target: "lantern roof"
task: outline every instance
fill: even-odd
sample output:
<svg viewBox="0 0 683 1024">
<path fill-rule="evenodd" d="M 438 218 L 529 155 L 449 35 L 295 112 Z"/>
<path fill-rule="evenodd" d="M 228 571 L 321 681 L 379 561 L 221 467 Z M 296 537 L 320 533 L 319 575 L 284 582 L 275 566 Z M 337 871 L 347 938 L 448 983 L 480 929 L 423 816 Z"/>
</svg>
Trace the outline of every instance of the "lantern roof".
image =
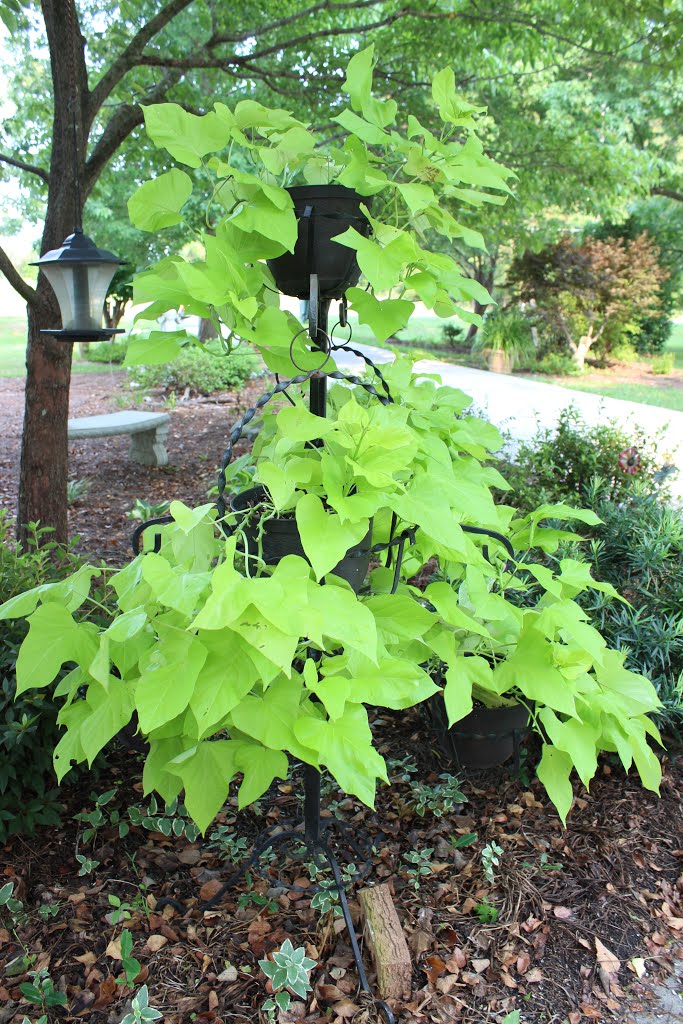
<svg viewBox="0 0 683 1024">
<path fill-rule="evenodd" d="M 98 263 L 121 264 L 126 263 L 109 251 L 98 248 L 92 239 L 85 235 L 81 228 L 76 228 L 74 232 L 67 237 L 60 247 L 49 251 L 31 265 L 39 266 L 56 263 L 63 264 L 93 264 Z"/>
</svg>

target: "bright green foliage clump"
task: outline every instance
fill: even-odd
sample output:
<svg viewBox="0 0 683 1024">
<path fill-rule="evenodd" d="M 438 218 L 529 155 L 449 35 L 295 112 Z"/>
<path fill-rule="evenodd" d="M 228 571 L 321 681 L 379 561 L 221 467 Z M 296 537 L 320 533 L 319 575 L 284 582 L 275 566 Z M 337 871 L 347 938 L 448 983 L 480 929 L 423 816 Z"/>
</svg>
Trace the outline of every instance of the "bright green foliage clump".
<svg viewBox="0 0 683 1024">
<path fill-rule="evenodd" d="M 142 554 L 110 579 L 119 609 L 105 629 L 78 618 L 96 570 L 86 565 L 68 580 L 19 595 L 0 609 L 0 618 L 28 616 L 29 631 L 17 661 L 18 692 L 49 685 L 67 663 L 77 665 L 59 683 L 54 694 L 66 699 L 59 718 L 66 731 L 55 751 L 56 774 L 62 779 L 73 762 L 89 761 L 136 715 L 150 746 L 143 773 L 145 793 L 155 790 L 169 803 L 184 789 L 186 808 L 203 832 L 226 800 L 230 781 L 240 774 L 239 805 L 256 801 L 276 777 L 285 778 L 289 758 L 328 769 L 342 788 L 372 806 L 377 778 L 387 781 L 385 762 L 373 747 L 366 705 L 402 709 L 426 699 L 439 689 L 426 668 L 438 665 L 446 680 L 444 698 L 451 723 L 469 713 L 474 699 L 495 706 L 517 698 L 536 708 L 534 720 L 545 739 L 538 775 L 564 818 L 570 806 L 572 767 L 587 785 L 595 772 L 599 750 L 616 750 L 627 768 L 634 761 L 645 785 L 657 789 L 661 770 L 646 738 L 658 734 L 646 715 L 660 706 L 650 682 L 623 669 L 623 655 L 610 650 L 574 599 L 589 587 L 614 595 L 612 587 L 593 581 L 586 564 L 566 559 L 556 574 L 519 556 L 523 575 L 492 550 L 485 559 L 480 539 L 464 532 L 460 525 L 473 519 L 504 531 L 521 554 L 534 545 L 550 552 L 573 534 L 540 525 L 549 517 L 597 523 L 595 515 L 565 506 L 542 506 L 521 520 L 510 508 L 494 505 L 488 488 L 502 478 L 483 463 L 496 432 L 484 421 L 455 415 L 464 400 L 458 391 L 408 377 L 404 363 L 389 370 L 391 384 L 404 380 L 400 405 L 384 407 L 343 388 L 332 389 L 329 420 L 312 420 L 302 407 L 286 408 L 265 429 L 261 456 L 274 506 L 293 506 L 312 565 L 292 554 L 272 568 L 252 563 L 247 576 L 237 534 L 227 538 L 217 530 L 213 505 L 192 510 L 174 501 L 160 551 Z M 389 509 L 419 528 L 403 573 L 437 553 L 443 577 L 422 591 L 405 583 L 389 594 L 391 569 L 374 570 L 369 593 L 359 597 L 329 570 L 374 514 L 381 531 Z M 337 490 L 327 481 L 329 509 L 315 492 L 334 465 L 338 471 Z M 544 595 L 525 606 L 530 578 Z M 280 478 L 268 467 L 277 452 Z M 305 448 L 318 433 L 324 446 Z"/>
<path fill-rule="evenodd" d="M 380 342 L 407 324 L 417 298 L 443 318 L 458 315 L 468 321 L 480 322 L 462 303 L 491 301 L 485 288 L 463 274 L 457 262 L 443 251 L 432 251 L 427 240 L 435 235 L 485 249 L 482 235 L 458 221 L 452 209 L 504 202 L 511 173 L 486 156 L 475 132 L 478 109 L 456 95 L 453 70 L 447 68 L 433 78 L 432 97 L 443 129 L 436 135 L 411 115 L 404 117 L 393 100 L 379 101 L 372 96 L 373 46 L 351 58 L 344 87 L 350 106 L 332 119 L 338 124 L 342 140 L 332 145 L 284 110 L 267 108 L 252 100 L 241 101 L 233 110 L 220 101 L 205 116 L 192 115 L 173 103 L 145 107 L 146 131 L 154 143 L 191 171 L 201 168 L 201 188 L 205 188 L 207 170 L 215 181 L 207 202 L 207 221 L 212 227 L 203 237 L 204 259 L 192 263 L 174 254 L 135 278 L 134 302 L 149 305 L 142 315 L 147 321 L 183 304 L 187 313 L 211 319 L 229 346 L 234 336 L 254 342 L 270 370 L 285 374 L 316 367 L 320 356 L 309 352 L 300 336 L 294 345 L 295 366 L 290 359 L 290 345 L 302 327 L 294 316 L 280 309 L 273 279 L 265 261 L 293 250 L 299 233 L 292 199 L 284 187 L 295 184 L 333 182 L 353 189 L 369 201 L 363 208 L 374 237 L 368 238 L 351 226 L 336 241 L 355 251 L 369 290 L 350 288 L 347 296 L 361 323 L 368 324 Z M 175 167 L 143 185 L 128 203 L 131 219 L 138 228 L 155 233 L 182 221 L 182 210 L 196 186 L 190 173 Z M 131 344 L 128 359 L 135 360 L 137 343 Z M 172 335 L 158 340 L 163 345 L 173 345 Z"/>
</svg>

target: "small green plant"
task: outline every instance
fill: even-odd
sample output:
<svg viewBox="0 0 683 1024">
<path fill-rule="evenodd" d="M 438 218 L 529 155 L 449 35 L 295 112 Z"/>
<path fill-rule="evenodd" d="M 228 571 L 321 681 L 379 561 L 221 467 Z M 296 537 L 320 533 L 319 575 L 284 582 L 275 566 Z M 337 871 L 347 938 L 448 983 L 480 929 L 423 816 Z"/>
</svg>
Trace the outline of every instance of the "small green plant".
<svg viewBox="0 0 683 1024">
<path fill-rule="evenodd" d="M 246 909 L 252 906 L 261 909 L 265 908 L 269 913 L 275 913 L 278 908 L 277 902 L 273 899 L 255 891 L 251 890 L 239 894 L 238 905 L 239 909 Z"/>
<path fill-rule="evenodd" d="M 190 842 L 195 842 L 201 832 L 190 818 L 185 806 L 177 797 L 161 806 L 156 797 L 152 793 L 147 810 L 136 806 L 128 807 L 128 817 L 132 825 L 141 826 L 151 831 L 158 832 L 168 837 L 172 835 L 178 838 L 184 837 Z"/>
<path fill-rule="evenodd" d="M 423 816 L 430 812 L 436 817 L 440 817 L 446 814 L 452 813 L 455 808 L 465 803 L 466 799 L 460 787 L 460 779 L 456 776 L 447 773 L 443 773 L 438 776 L 438 781 L 432 784 L 422 783 L 415 780 L 410 780 L 410 787 L 411 801 L 418 815 Z"/>
<path fill-rule="evenodd" d="M 540 873 L 554 871 L 563 871 L 563 865 L 557 862 L 551 863 L 547 851 L 540 854 L 538 864 L 528 861 L 522 861 L 521 866 L 536 873 Z"/>
<path fill-rule="evenodd" d="M 20 990 L 25 999 L 40 1008 L 41 1012 L 47 1015 L 51 1008 L 59 1006 L 66 1006 L 67 998 L 64 993 L 56 990 L 48 970 L 44 968 L 38 971 L 29 972 L 32 982 L 24 982 L 19 985 Z"/>
<path fill-rule="evenodd" d="M 70 506 L 88 493 L 91 487 L 91 481 L 86 477 L 81 479 L 75 479 L 67 481 L 67 504 Z"/>
<path fill-rule="evenodd" d="M 407 755 L 400 759 L 390 757 L 386 758 L 387 772 L 392 782 L 400 782 L 407 783 L 411 782 L 411 775 L 418 773 L 418 768 L 414 761 L 410 755 Z"/>
<path fill-rule="evenodd" d="M 444 324 L 441 328 L 441 332 L 443 343 L 456 352 L 468 352 L 470 347 L 467 342 L 465 329 L 462 325 L 449 321 Z"/>
<path fill-rule="evenodd" d="M 503 853 L 502 847 L 493 840 L 484 846 L 481 853 L 481 857 L 485 880 L 492 884 L 495 880 L 495 870 L 500 864 L 500 859 Z"/>
<path fill-rule="evenodd" d="M 20 927 L 26 922 L 27 918 L 22 901 L 13 897 L 14 887 L 14 882 L 11 881 L 0 887 L 0 919 L 5 918 L 12 929 Z"/>
<path fill-rule="evenodd" d="M 234 830 L 228 826 L 220 825 L 210 834 L 209 839 L 208 847 L 219 851 L 222 857 L 235 866 L 246 856 L 248 849 L 248 845 L 247 840 L 243 837 L 236 838 Z"/>
<path fill-rule="evenodd" d="M 225 471 L 225 490 L 227 494 L 234 494 L 245 490 L 254 485 L 254 476 L 256 469 L 256 465 L 252 455 L 249 451 L 231 462 Z M 209 491 L 207 496 L 211 498 L 216 496 L 219 490 L 215 484 Z"/>
<path fill-rule="evenodd" d="M 409 866 L 406 873 L 411 880 L 412 887 L 416 892 L 419 891 L 422 879 L 427 876 L 432 874 L 432 869 L 430 861 L 433 854 L 433 848 L 427 848 L 423 850 L 412 850 L 405 854 L 403 859 Z"/>
<path fill-rule="evenodd" d="M 481 924 L 492 924 L 496 922 L 500 913 L 499 909 L 489 902 L 488 897 L 484 897 L 474 906 L 474 912 Z"/>
<path fill-rule="evenodd" d="M 311 990 L 310 977 L 311 972 L 317 965 L 316 961 L 306 956 L 304 947 L 294 948 L 290 940 L 286 938 L 279 951 L 273 953 L 273 960 L 260 960 L 259 965 L 271 984 L 273 995 L 264 1002 L 262 1008 L 269 1022 L 274 1022 L 278 1012 L 285 1012 L 290 1008 L 292 994 L 303 1000 Z"/>
<path fill-rule="evenodd" d="M 162 501 L 155 504 L 149 502 L 143 499 L 136 498 L 131 509 L 126 513 L 128 518 L 135 521 L 146 522 L 151 519 L 163 516 L 167 514 L 170 507 L 170 501 Z"/>
<path fill-rule="evenodd" d="M 109 825 L 119 825 L 119 836 L 124 837 L 128 831 L 128 827 L 125 822 L 120 821 L 119 811 L 105 811 L 104 809 L 117 793 L 117 789 L 112 789 L 98 796 L 94 791 L 89 794 L 89 799 L 95 803 L 93 811 L 80 812 L 73 816 L 74 820 L 87 825 L 80 837 L 81 843 L 88 844 L 94 841 L 100 829 Z"/>
<path fill-rule="evenodd" d="M 339 894 L 336 883 L 333 878 L 329 877 L 329 872 L 326 865 L 320 865 L 314 861 L 309 861 L 306 867 L 311 881 L 316 883 L 319 887 L 312 897 L 310 907 L 323 915 L 331 910 L 336 918 L 342 916 L 342 910 L 339 904 Z M 353 862 L 339 866 L 343 885 L 347 886 L 353 883 L 358 876 L 358 868 Z"/>
<path fill-rule="evenodd" d="M 162 1015 L 160 1011 L 153 1007 L 149 1006 L 147 985 L 143 985 L 133 999 L 131 1012 L 122 1019 L 121 1024 L 140 1024 L 140 1022 L 152 1021 L 161 1019 Z"/>
<path fill-rule="evenodd" d="M 76 852 L 75 858 L 79 865 L 78 876 L 86 876 L 94 873 L 101 862 L 98 860 Z"/>
<path fill-rule="evenodd" d="M 675 367 L 675 355 L 671 352 L 667 352 L 653 357 L 651 361 L 651 372 L 656 375 L 668 375 L 672 373 Z"/>
<path fill-rule="evenodd" d="M 125 929 L 121 932 L 120 941 L 121 960 L 122 968 L 122 974 L 116 978 L 116 983 L 120 985 L 132 986 L 140 973 L 141 969 L 141 963 L 132 955 L 133 945 L 133 938 L 130 929 Z"/>
<path fill-rule="evenodd" d="M 475 843 L 478 838 L 478 834 L 475 832 L 470 832 L 465 834 L 451 837 L 450 841 L 452 846 L 456 849 L 463 849 Z"/>
<path fill-rule="evenodd" d="M 113 909 L 109 916 L 112 924 L 116 925 L 123 922 L 131 919 L 131 912 L 133 908 L 131 904 L 122 900 L 114 894 L 108 894 L 108 903 Z"/>
</svg>

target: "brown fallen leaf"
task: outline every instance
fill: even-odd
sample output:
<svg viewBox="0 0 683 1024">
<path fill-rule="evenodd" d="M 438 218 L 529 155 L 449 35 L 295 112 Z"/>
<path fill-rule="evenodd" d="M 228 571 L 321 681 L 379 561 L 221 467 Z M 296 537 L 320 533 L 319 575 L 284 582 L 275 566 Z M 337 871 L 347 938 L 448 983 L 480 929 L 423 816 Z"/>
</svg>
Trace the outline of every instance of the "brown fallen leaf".
<svg viewBox="0 0 683 1024">
<path fill-rule="evenodd" d="M 564 906 L 555 906 L 553 909 L 554 916 L 559 919 L 565 920 L 570 918 L 573 916 L 573 912 L 571 909 Z"/>
<path fill-rule="evenodd" d="M 528 971 L 525 977 L 525 981 L 531 984 L 538 984 L 544 980 L 544 976 L 540 968 L 536 967 Z"/>
<path fill-rule="evenodd" d="M 422 969 L 427 976 L 430 985 L 434 986 L 438 978 L 446 972 L 446 966 L 442 958 L 435 954 L 424 958 L 422 965 Z"/>
<path fill-rule="evenodd" d="M 334 1004 L 332 1008 L 339 1018 L 346 1019 L 352 1018 L 359 1012 L 360 1008 L 359 1006 L 349 999 L 345 999 L 335 1004 Z"/>
<path fill-rule="evenodd" d="M 108 975 L 100 985 L 96 994 L 96 998 L 92 1009 L 99 1010 L 104 1009 L 113 1001 L 115 993 L 119 990 L 115 979 L 112 975 Z"/>
<path fill-rule="evenodd" d="M 600 939 L 596 936 L 594 940 L 595 944 L 598 964 L 609 974 L 617 974 L 621 966 L 620 960 L 604 945 Z"/>
<path fill-rule="evenodd" d="M 222 887 L 222 882 L 218 879 L 210 879 L 201 886 L 200 891 L 200 899 L 204 902 L 211 900 Z"/>
<path fill-rule="evenodd" d="M 444 963 L 448 972 L 455 973 L 466 966 L 467 958 L 463 950 L 459 947 L 455 947 L 449 959 Z"/>
<path fill-rule="evenodd" d="M 144 946 L 152 952 L 157 952 L 168 943 L 168 938 L 160 934 L 151 934 L 148 938 Z"/>
<path fill-rule="evenodd" d="M 97 961 L 97 957 L 93 951 L 89 951 L 84 954 L 74 957 L 74 959 L 84 965 L 89 966 L 94 965 Z"/>
<path fill-rule="evenodd" d="M 122 960 L 120 937 L 116 937 L 109 942 L 105 950 L 105 954 L 115 960 Z"/>
<path fill-rule="evenodd" d="M 516 968 L 518 973 L 522 975 L 526 974 L 529 969 L 531 961 L 528 953 L 523 953 L 518 956 L 516 960 Z"/>
<path fill-rule="evenodd" d="M 490 959 L 486 958 L 479 959 L 473 959 L 471 962 L 473 968 L 476 973 L 479 974 L 483 973 L 490 965 Z"/>
</svg>

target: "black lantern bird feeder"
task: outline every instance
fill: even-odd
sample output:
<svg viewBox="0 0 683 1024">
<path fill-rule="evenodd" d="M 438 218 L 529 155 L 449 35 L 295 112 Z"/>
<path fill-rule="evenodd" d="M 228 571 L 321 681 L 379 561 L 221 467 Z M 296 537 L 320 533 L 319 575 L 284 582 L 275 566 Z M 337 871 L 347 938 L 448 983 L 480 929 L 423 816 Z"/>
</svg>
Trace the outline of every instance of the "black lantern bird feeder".
<svg viewBox="0 0 683 1024">
<path fill-rule="evenodd" d="M 94 242 L 78 227 L 67 237 L 59 248 L 47 252 L 35 263 L 45 274 L 56 295 L 62 319 L 62 329 L 43 329 L 41 333 L 50 335 L 60 341 L 69 342 L 103 341 L 124 331 L 120 329 L 102 327 L 103 308 L 109 286 L 118 266 L 124 262 L 109 251 L 97 248 Z"/>
</svg>

